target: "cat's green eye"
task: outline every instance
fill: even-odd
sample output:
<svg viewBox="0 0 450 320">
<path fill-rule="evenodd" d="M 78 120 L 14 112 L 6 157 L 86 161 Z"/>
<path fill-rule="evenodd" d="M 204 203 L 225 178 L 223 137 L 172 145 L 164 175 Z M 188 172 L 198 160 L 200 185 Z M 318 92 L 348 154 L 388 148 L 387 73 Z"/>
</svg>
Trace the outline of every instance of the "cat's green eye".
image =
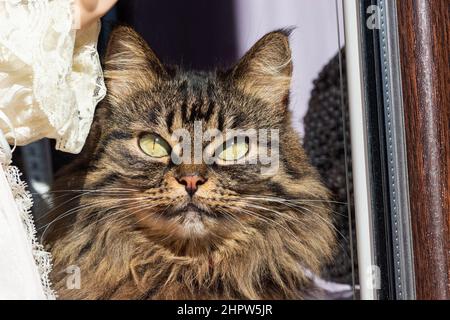
<svg viewBox="0 0 450 320">
<path fill-rule="evenodd" d="M 139 145 L 143 152 L 152 157 L 156 158 L 160 158 L 168 156 L 170 152 L 170 147 L 168 143 L 162 138 L 158 135 L 149 133 L 151 134 L 146 134 L 142 136 L 139 140 Z"/>
<path fill-rule="evenodd" d="M 225 144 L 225 148 L 219 153 L 218 158 L 224 161 L 233 161 L 238 160 L 244 157 L 248 153 L 249 147 L 248 143 L 245 141 L 238 141 L 234 140 L 233 142 Z"/>
</svg>

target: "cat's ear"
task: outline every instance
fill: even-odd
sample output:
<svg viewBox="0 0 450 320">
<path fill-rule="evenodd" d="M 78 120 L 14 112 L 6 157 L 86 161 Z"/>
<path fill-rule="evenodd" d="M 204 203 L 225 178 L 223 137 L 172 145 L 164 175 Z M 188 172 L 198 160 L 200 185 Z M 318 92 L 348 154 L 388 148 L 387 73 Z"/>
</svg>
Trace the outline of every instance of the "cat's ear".
<svg viewBox="0 0 450 320">
<path fill-rule="evenodd" d="M 110 101 L 120 103 L 121 99 L 130 95 L 138 90 L 147 90 L 154 86 L 156 82 L 166 77 L 167 73 L 162 64 L 146 43 L 144 39 L 131 28 L 124 26 L 119 26 L 114 29 L 111 34 L 109 40 L 104 61 L 104 75 Z"/>
<path fill-rule="evenodd" d="M 233 81 L 247 94 L 254 96 L 272 105 L 285 105 L 289 96 L 289 91 L 292 75 L 292 63 L 291 52 L 289 44 L 289 36 L 292 30 L 279 30 L 267 34 L 258 41 L 245 55 L 234 68 L 232 72 Z"/>
</svg>

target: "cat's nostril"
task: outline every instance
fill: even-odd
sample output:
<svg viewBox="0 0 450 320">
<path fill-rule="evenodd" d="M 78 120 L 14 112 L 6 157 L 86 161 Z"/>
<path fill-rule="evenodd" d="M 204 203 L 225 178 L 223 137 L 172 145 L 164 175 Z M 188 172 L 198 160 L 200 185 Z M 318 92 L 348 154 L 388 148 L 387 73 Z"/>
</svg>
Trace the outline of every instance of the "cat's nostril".
<svg viewBox="0 0 450 320">
<path fill-rule="evenodd" d="M 198 175 L 187 175 L 189 176 L 184 176 L 178 179 L 178 182 L 183 185 L 184 185 L 187 192 L 190 196 L 193 196 L 196 191 L 197 191 L 198 187 L 206 182 L 206 179 Z"/>
</svg>

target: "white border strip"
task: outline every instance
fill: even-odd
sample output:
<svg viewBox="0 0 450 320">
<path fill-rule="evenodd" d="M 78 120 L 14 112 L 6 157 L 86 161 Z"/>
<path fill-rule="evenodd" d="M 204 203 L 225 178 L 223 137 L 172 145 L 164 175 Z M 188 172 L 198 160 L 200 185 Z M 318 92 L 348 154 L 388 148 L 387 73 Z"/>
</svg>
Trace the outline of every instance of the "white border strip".
<svg viewBox="0 0 450 320">
<path fill-rule="evenodd" d="M 373 267 L 374 263 L 372 233 L 370 209 L 370 202 L 368 168 L 367 163 L 366 134 L 364 110 L 365 105 L 363 95 L 360 42 L 359 4 L 359 0 L 343 0 L 344 8 L 345 38 L 346 40 L 346 60 L 349 102 L 349 107 L 352 161 L 356 228 L 360 290 L 361 299 L 368 300 L 376 299 L 375 289 L 377 281 L 377 269 Z"/>
</svg>

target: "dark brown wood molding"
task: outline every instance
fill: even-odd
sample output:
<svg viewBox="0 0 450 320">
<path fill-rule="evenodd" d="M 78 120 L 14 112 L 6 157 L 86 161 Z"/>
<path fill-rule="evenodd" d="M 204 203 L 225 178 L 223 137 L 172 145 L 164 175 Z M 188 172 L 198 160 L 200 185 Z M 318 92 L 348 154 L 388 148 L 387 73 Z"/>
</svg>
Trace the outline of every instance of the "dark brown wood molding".
<svg viewBox="0 0 450 320">
<path fill-rule="evenodd" d="M 449 136 L 450 120 L 450 69 L 449 55 L 450 51 L 450 2 L 446 0 L 397 0 L 402 77 L 402 86 L 405 115 L 411 218 L 413 233 L 414 258 L 416 285 L 416 295 L 418 299 L 450 299 L 450 253 L 450 199 L 449 195 L 450 175 L 450 140 Z"/>
</svg>

